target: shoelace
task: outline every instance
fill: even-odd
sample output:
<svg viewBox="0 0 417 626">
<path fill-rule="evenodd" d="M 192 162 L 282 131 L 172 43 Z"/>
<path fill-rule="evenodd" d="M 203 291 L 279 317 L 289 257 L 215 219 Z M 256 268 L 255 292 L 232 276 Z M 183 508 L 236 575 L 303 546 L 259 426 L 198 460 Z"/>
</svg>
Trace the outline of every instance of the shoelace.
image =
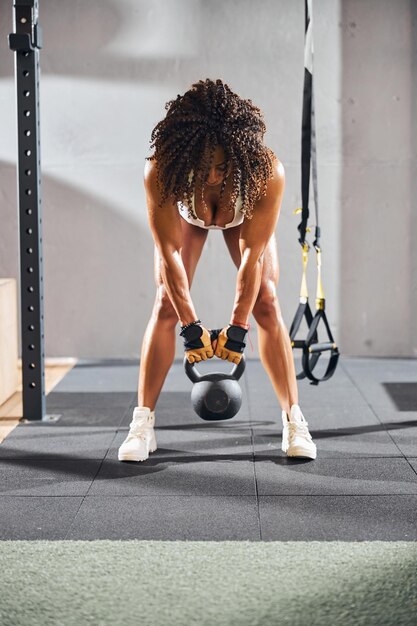
<svg viewBox="0 0 417 626">
<path fill-rule="evenodd" d="M 290 442 L 296 435 L 307 437 L 306 438 L 311 441 L 311 436 L 308 430 L 308 422 L 301 424 L 290 422 L 287 423 L 288 429 L 288 434 Z"/>
<path fill-rule="evenodd" d="M 142 441 L 146 441 L 146 437 L 145 433 L 141 432 L 130 432 L 128 436 L 130 440 L 131 439 L 133 438 L 137 439 L 141 439 Z"/>
<path fill-rule="evenodd" d="M 153 427 L 146 424 L 138 424 L 134 422 L 132 422 L 130 426 L 129 435 L 131 435 L 139 438 L 143 440 L 147 439 L 146 438 L 146 431 L 151 429 Z"/>
</svg>

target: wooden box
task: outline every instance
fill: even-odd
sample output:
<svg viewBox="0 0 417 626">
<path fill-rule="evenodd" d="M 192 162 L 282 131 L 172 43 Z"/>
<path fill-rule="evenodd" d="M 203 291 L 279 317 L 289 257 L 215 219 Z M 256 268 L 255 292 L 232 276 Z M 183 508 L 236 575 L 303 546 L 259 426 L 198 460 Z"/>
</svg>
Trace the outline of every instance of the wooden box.
<svg viewBox="0 0 417 626">
<path fill-rule="evenodd" d="M 7 401 L 17 390 L 19 381 L 18 358 L 18 327 L 17 304 L 17 288 L 16 279 L 12 278 L 0 279 L 0 405 Z"/>
</svg>

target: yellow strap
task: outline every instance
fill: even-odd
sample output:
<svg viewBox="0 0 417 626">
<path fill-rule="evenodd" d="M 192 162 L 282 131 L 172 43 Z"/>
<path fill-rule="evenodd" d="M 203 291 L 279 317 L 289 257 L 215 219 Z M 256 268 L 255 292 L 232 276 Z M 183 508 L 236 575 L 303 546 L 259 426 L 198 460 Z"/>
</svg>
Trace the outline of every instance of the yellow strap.
<svg viewBox="0 0 417 626">
<path fill-rule="evenodd" d="M 317 267 L 318 275 L 317 280 L 316 303 L 316 309 L 323 309 L 324 311 L 325 305 L 325 300 L 321 276 L 321 249 L 316 247 L 317 257 Z"/>
<path fill-rule="evenodd" d="M 321 276 L 321 249 L 316 247 L 317 257 L 317 268 L 318 272 L 316 298 L 316 309 L 325 309 L 325 299 Z M 308 301 L 308 293 L 306 273 L 307 268 L 309 245 L 305 243 L 302 249 L 303 277 L 302 277 L 300 295 L 300 302 L 304 303 Z M 302 208 L 297 208 L 292 213 L 296 215 L 302 212 Z M 310 232 L 311 230 L 308 226 L 305 232 Z"/>
<path fill-rule="evenodd" d="M 301 284 L 300 295 L 300 302 L 304 303 L 308 301 L 308 293 L 306 273 L 308 260 L 308 253 L 309 247 L 307 243 L 305 243 L 302 248 L 302 258 L 303 272 Z"/>
</svg>

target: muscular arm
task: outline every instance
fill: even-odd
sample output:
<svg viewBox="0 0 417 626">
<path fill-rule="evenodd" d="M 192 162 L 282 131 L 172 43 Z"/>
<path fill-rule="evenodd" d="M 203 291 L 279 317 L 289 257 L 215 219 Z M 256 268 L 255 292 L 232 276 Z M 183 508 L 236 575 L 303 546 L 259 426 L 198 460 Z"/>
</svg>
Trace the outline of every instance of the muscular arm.
<svg viewBox="0 0 417 626">
<path fill-rule="evenodd" d="M 282 164 L 277 159 L 274 164 L 274 178 L 268 182 L 267 193 L 255 204 L 252 219 L 243 221 L 240 235 L 239 244 L 241 255 L 241 261 L 237 277 L 236 292 L 231 321 L 247 324 L 259 291 L 262 273 L 262 256 L 266 246 L 276 227 L 278 219 L 285 186 L 285 172 Z"/>
<path fill-rule="evenodd" d="M 163 281 L 174 308 L 177 313 L 181 325 L 185 325 L 197 319 L 196 311 L 191 299 L 187 275 L 181 258 L 182 238 L 181 219 L 175 202 L 167 200 L 163 207 L 158 207 L 160 197 L 156 182 L 156 168 L 154 162 L 147 161 L 145 166 L 144 181 L 148 211 L 148 220 L 155 243 L 158 247 L 162 259 L 161 272 Z"/>
</svg>

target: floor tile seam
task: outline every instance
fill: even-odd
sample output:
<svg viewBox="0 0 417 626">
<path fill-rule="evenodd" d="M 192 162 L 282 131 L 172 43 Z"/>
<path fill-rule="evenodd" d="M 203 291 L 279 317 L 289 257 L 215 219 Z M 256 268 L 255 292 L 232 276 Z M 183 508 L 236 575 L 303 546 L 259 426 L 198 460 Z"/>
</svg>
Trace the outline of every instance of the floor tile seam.
<svg viewBox="0 0 417 626">
<path fill-rule="evenodd" d="M 88 494 L 92 486 L 102 467 L 112 445 L 117 436 L 117 433 L 115 432 L 107 450 L 102 459 L 93 477 L 92 478 L 91 482 L 84 497 L 86 497 Z"/>
<path fill-rule="evenodd" d="M 114 431 L 118 428 L 116 425 L 106 425 L 95 422 L 73 423 L 55 423 L 48 424 L 44 423 L 40 424 L 21 424 L 25 427 L 18 429 L 20 433 L 26 432 L 38 435 L 41 434 L 48 432 L 60 433 L 70 435 L 84 430 L 88 431 L 88 434 L 103 433 Z M 45 431 L 40 431 L 40 429 L 45 429 Z"/>
<path fill-rule="evenodd" d="M 326 456 L 320 455 L 320 450 L 318 450 L 316 462 L 327 461 L 338 461 L 342 462 L 354 460 L 357 461 L 365 460 L 372 461 L 384 459 L 389 460 L 405 460 L 402 455 L 382 456 L 363 455 L 357 454 L 347 455 L 341 459 L 340 456 Z M 276 462 L 276 460 L 285 460 L 285 456 L 277 456 L 276 459 L 266 458 L 263 459 L 262 456 L 255 456 L 255 463 L 266 462 Z"/>
<path fill-rule="evenodd" d="M 391 440 L 394 445 L 399 451 L 402 456 L 407 462 L 411 468 L 415 471 L 409 462 L 407 458 L 398 445 L 385 425 L 380 419 L 377 413 L 366 397 L 363 392 L 357 384 L 348 370 L 342 364 L 342 368 L 346 375 L 362 397 L 371 411 L 374 415 L 377 421 L 383 428 Z"/>
<path fill-rule="evenodd" d="M 248 440 L 248 445 L 250 445 L 250 433 L 249 435 L 250 425 L 242 432 L 238 431 L 234 433 L 231 428 L 227 429 L 221 429 L 211 432 L 215 433 L 218 439 L 230 439 L 238 437 L 244 438 Z M 160 435 L 164 433 L 183 433 L 185 432 L 197 435 L 202 434 L 207 434 L 209 431 L 201 429 L 194 431 L 189 428 L 171 428 L 158 426 L 153 429 Z M 129 432 L 129 426 L 123 426 L 116 430 L 117 434 Z M 193 442 L 200 442 L 205 440 L 202 438 L 196 438 Z M 191 443 L 188 441 L 184 443 Z"/>
<path fill-rule="evenodd" d="M 65 410 L 76 410 L 78 409 L 82 411 L 97 411 L 103 409 L 107 411 L 121 412 L 125 409 L 120 406 L 115 406 L 113 407 L 108 404 L 103 404 L 95 402 L 91 404 L 82 404 L 70 403 L 70 406 L 52 406 L 47 405 L 47 414 L 53 414 L 57 413 L 62 415 Z M 43 420 L 32 420 L 36 422 L 38 421 L 40 422 Z"/>
<path fill-rule="evenodd" d="M 196 463 L 210 463 L 225 464 L 234 463 L 253 464 L 254 460 L 253 455 L 253 451 L 249 449 L 237 452 L 227 452 L 227 450 L 215 448 L 201 451 L 197 450 L 188 451 L 184 451 L 176 449 L 173 453 L 168 452 L 158 455 L 153 454 L 148 465 L 142 462 L 130 467 L 150 467 L 165 464 L 179 465 L 183 463 L 190 464 L 190 460 Z M 116 459 L 110 457 L 106 457 L 106 461 L 116 461 Z"/>
<path fill-rule="evenodd" d="M 417 460 L 417 457 L 406 455 L 400 453 L 396 455 L 373 455 L 357 454 L 353 453 L 344 457 L 336 456 L 322 456 L 316 461 L 338 460 L 342 463 L 348 460 L 368 460 L 370 461 L 380 459 L 398 459 L 405 460 L 410 465 L 409 460 Z M 63 461 L 70 463 L 76 463 L 88 461 L 116 461 L 107 456 L 108 450 L 105 457 L 78 457 L 68 458 L 59 455 L 48 457 L 48 462 Z M 273 462 L 276 460 L 284 460 L 287 458 L 278 454 L 274 459 L 268 458 L 262 458 L 261 454 L 255 452 L 251 458 L 243 459 L 238 459 L 239 462 L 260 463 Z M 40 458 L 44 458 L 43 453 L 38 455 L 18 456 L 12 456 L 0 458 L 0 468 L 3 463 L 10 465 L 10 461 L 38 460 Z M 197 463 L 199 458 L 206 455 L 191 451 L 182 453 L 180 457 L 195 458 Z M 222 459 L 205 462 L 224 463 L 231 462 L 228 460 Z M 158 461 L 163 464 L 164 460 L 162 456 Z M 175 461 L 170 460 L 165 462 L 175 463 Z M 152 460 L 156 461 L 155 455 Z M 236 461 L 233 457 L 231 461 Z M 238 452 L 236 456 L 241 455 Z"/>
<path fill-rule="evenodd" d="M 64 539 L 66 539 L 71 531 L 76 521 L 78 515 L 95 479 L 97 476 L 104 462 L 104 459 L 108 453 L 110 448 L 108 446 L 106 453 L 99 464 L 87 490 L 87 491 L 82 497 L 82 499 L 69 526 L 65 535 Z M 116 436 L 115 432 L 114 435 L 110 443 L 111 446 Z"/>
<path fill-rule="evenodd" d="M 255 486 L 256 505 L 257 521 L 259 532 L 259 541 L 263 541 L 262 534 L 262 527 L 260 510 L 259 501 L 259 494 L 256 470 L 255 445 L 255 441 L 254 428 L 256 424 L 256 419 L 253 418 L 252 413 L 252 403 L 251 392 L 248 378 L 245 374 L 244 381 L 247 400 L 248 412 L 249 419 L 248 423 L 250 430 L 251 435 L 252 455 L 253 471 Z"/>
<path fill-rule="evenodd" d="M 406 458 L 407 461 L 409 465 L 412 469 L 416 475 L 417 477 L 417 466 L 415 467 L 413 466 L 408 458 Z"/>
<path fill-rule="evenodd" d="M 368 497 L 377 497 L 382 496 L 386 497 L 399 496 L 417 496 L 417 489 L 413 491 L 408 491 L 392 493 L 367 493 L 354 493 L 349 492 L 343 493 L 337 492 L 329 494 L 330 493 L 301 493 L 260 493 L 259 497 L 267 496 L 282 497 L 358 497 L 363 496 Z"/>
<path fill-rule="evenodd" d="M 373 460 L 378 459 L 386 459 L 390 458 L 397 459 L 404 459 L 404 454 L 399 453 L 395 455 L 394 454 L 388 455 L 370 455 L 366 456 L 365 454 L 354 453 L 351 455 L 343 457 L 337 456 L 333 456 L 317 457 L 316 461 L 329 460 L 339 460 L 343 462 L 352 458 L 353 459 Z M 280 459 L 286 459 L 286 457 L 280 455 L 275 458 Z M 256 450 L 255 453 L 255 462 L 260 462 L 256 460 Z M 415 457 L 413 457 L 407 457 L 411 459 Z M 319 448 L 318 453 L 321 452 Z M 264 460 L 270 460 L 269 458 Z"/>
<path fill-rule="evenodd" d="M 0 465 L 4 462 L 14 461 L 35 460 L 43 459 L 44 462 L 63 461 L 70 463 L 78 463 L 88 461 L 97 461 L 104 460 L 104 456 L 103 458 L 102 455 L 95 457 L 88 456 L 84 457 L 72 457 L 70 458 L 66 455 L 51 455 L 45 460 L 45 452 L 41 452 L 37 455 L 19 456 L 14 456 L 4 457 L 0 458 Z"/>
<path fill-rule="evenodd" d="M 83 496 L 79 494 L 65 495 L 62 494 L 58 495 L 26 494 L 6 494 L 0 493 L 0 500 L 4 498 L 79 498 L 83 498 Z"/>
<path fill-rule="evenodd" d="M 417 492 L 415 493 L 399 493 L 397 492 L 392 494 L 380 493 L 375 494 L 371 493 L 342 494 L 323 494 L 325 493 L 317 494 L 260 494 L 259 497 L 284 497 L 315 498 L 319 497 L 334 498 L 369 498 L 367 497 L 385 498 L 389 497 L 408 498 L 411 496 L 417 496 Z"/>
<path fill-rule="evenodd" d="M 101 492 L 91 492 L 88 496 L 88 498 L 92 497 L 97 498 L 106 498 L 110 497 L 119 498 L 129 498 L 133 497 L 142 498 L 142 497 L 158 499 L 170 498 L 174 499 L 181 498 L 195 499 L 196 498 L 203 499 L 207 498 L 224 499 L 235 499 L 243 497 L 253 499 L 256 504 L 256 496 L 255 492 L 242 494 L 241 492 L 221 492 L 202 495 L 190 492 L 186 493 L 165 492 L 163 496 L 158 493 L 150 491 L 138 494 L 134 489 L 131 494 L 127 493 L 123 494 L 114 493 L 105 491 Z M 78 497 L 83 497 L 81 493 Z M 417 491 L 416 493 L 410 495 L 417 495 Z"/>
<path fill-rule="evenodd" d="M 251 433 L 252 454 L 253 472 L 253 476 L 255 488 L 256 502 L 257 518 L 259 533 L 259 540 L 262 541 L 262 530 L 260 514 L 259 503 L 259 496 L 258 498 L 259 493 L 257 479 L 255 461 L 254 438 L 254 434 L 252 426 L 250 429 Z"/>
<path fill-rule="evenodd" d="M 302 489 L 288 491 L 284 490 L 271 491 L 264 491 L 255 487 L 254 491 L 248 490 L 246 494 L 241 490 L 237 493 L 235 489 L 227 490 L 220 490 L 214 495 L 234 496 L 243 495 L 253 495 L 257 497 L 260 495 L 306 495 L 310 496 L 323 495 L 360 495 L 365 492 L 353 489 L 341 490 L 335 490 L 330 493 L 326 490 L 321 491 L 317 491 L 309 489 L 308 493 L 304 493 Z M 0 495 L 4 495 L 11 494 L 20 490 L 29 491 L 40 489 L 47 489 L 51 487 L 55 488 L 57 482 L 62 485 L 62 481 L 56 481 L 52 478 L 50 479 L 41 479 L 35 484 L 28 486 L 9 486 L 9 488 L 4 490 L 0 490 Z M 364 491 L 370 495 L 377 495 L 381 493 L 388 495 L 417 494 L 417 485 L 404 483 L 404 489 L 397 490 L 393 493 L 380 491 L 375 493 L 371 493 Z M 87 488 L 87 481 L 82 481 L 77 480 L 64 482 L 67 491 L 71 486 L 75 491 L 77 483 L 81 485 L 85 485 L 83 492 L 78 494 L 80 497 L 84 495 L 90 495 L 91 485 Z M 193 492 L 184 493 L 184 491 L 179 492 L 173 491 L 165 491 L 164 495 L 180 496 L 183 495 L 200 495 Z M 104 479 L 98 480 L 99 490 L 112 483 L 113 479 Z M 150 493 L 152 495 L 164 497 L 158 492 Z M 150 488 L 144 490 L 150 492 Z M 132 492 L 135 488 L 132 485 Z M 82 486 L 79 486 L 80 491 Z M 129 478 L 135 478 L 134 476 Z"/>
<path fill-rule="evenodd" d="M 147 493 L 137 495 L 132 493 L 133 494 L 96 494 L 92 493 L 87 496 L 75 495 L 68 496 L 60 495 L 55 496 L 41 495 L 12 495 L 4 496 L 0 493 L 0 499 L 3 497 L 40 497 L 44 498 L 51 497 L 55 498 L 64 497 L 72 497 L 102 499 L 114 498 L 121 499 L 125 498 L 128 499 L 133 499 L 152 498 L 156 499 L 173 498 L 180 498 L 215 499 L 223 498 L 234 499 L 245 499 L 256 500 L 256 496 L 255 493 L 249 494 L 225 494 L 223 493 L 203 495 L 190 493 L 188 494 L 166 494 L 162 495 L 153 493 Z"/>
<path fill-rule="evenodd" d="M 62 494 L 58 495 L 26 494 L 0 494 L 0 500 L 22 498 L 28 499 L 33 498 L 69 499 L 73 498 L 82 499 L 80 507 L 85 499 L 105 499 L 114 498 L 121 499 L 125 498 L 130 500 L 135 499 L 152 498 L 157 499 L 172 498 L 217 499 L 221 498 L 226 499 L 257 499 L 256 494 L 237 494 L 233 495 L 217 494 L 202 495 L 196 494 L 167 494 L 163 495 L 149 494 L 143 494 L 139 495 L 131 494 L 103 494 L 75 495 L 66 495 Z M 411 496 L 417 496 L 417 493 L 398 493 L 390 494 L 380 493 L 376 494 L 368 493 L 362 493 L 360 494 L 259 494 L 258 499 L 267 498 L 338 498 L 366 498 L 370 497 L 377 498 L 408 498 Z"/>
<path fill-rule="evenodd" d="M 117 494 L 109 493 L 82 495 L 78 494 L 68 495 L 61 494 L 57 495 L 27 494 L 0 494 L 0 500 L 6 498 L 71 498 L 106 499 L 110 498 L 121 499 L 141 499 L 145 498 L 162 499 L 170 498 L 181 499 L 189 498 L 198 499 L 244 499 L 257 500 L 256 494 L 226 494 L 222 493 L 202 495 L 198 494 L 166 494 L 162 495 L 153 493 L 135 494 Z M 280 498 L 366 498 L 370 497 L 377 498 L 408 498 L 411 496 L 417 496 L 417 493 L 397 493 L 336 493 L 332 494 L 320 493 L 313 494 L 293 493 L 259 493 L 258 499 L 267 497 Z"/>
<path fill-rule="evenodd" d="M 240 432 L 232 432 L 230 428 L 227 432 L 217 431 L 213 431 L 216 436 L 208 441 L 224 440 L 226 439 L 239 438 L 249 441 L 246 445 L 250 445 L 250 439 L 249 428 L 242 433 Z M 176 428 L 171 429 L 164 427 L 155 427 L 154 429 L 155 433 L 162 435 L 165 433 L 183 433 L 199 434 L 206 434 L 210 431 L 205 431 L 202 429 L 198 429 L 196 433 L 190 429 L 182 428 L 184 429 Z M 129 427 L 121 427 L 120 429 L 116 429 L 116 434 L 129 432 Z M 198 442 L 204 441 L 205 439 L 196 437 L 191 441 Z M 191 443 L 186 441 L 185 443 Z"/>
<path fill-rule="evenodd" d="M 247 369 L 243 377 L 244 385 L 245 389 L 245 393 L 247 400 L 248 420 L 248 424 L 249 428 L 253 428 L 252 427 L 253 418 L 252 420 L 251 401 L 251 395 L 248 378 L 247 373 Z"/>
<path fill-rule="evenodd" d="M 65 534 L 64 539 L 65 541 L 74 525 L 81 508 L 85 500 L 86 496 L 86 494 L 83 496 L 79 496 L 77 497 L 81 497 L 81 501 L 73 517 Z"/>
</svg>

